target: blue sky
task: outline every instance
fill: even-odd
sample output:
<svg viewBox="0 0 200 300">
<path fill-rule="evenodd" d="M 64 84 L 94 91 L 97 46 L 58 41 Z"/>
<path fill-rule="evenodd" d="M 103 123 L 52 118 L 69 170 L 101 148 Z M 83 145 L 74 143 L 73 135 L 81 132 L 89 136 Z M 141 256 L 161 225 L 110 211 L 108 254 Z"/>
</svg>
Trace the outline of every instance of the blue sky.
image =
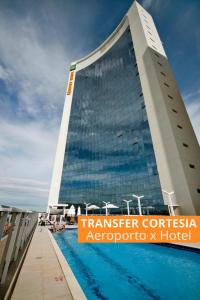
<svg viewBox="0 0 200 300">
<path fill-rule="evenodd" d="M 10 205 L 35 209 L 45 209 L 47 202 L 50 183 L 65 93 L 69 63 L 84 56 L 102 43 L 105 39 L 116 27 L 131 4 L 133 0 L 46 0 L 38 1 L 16 0 L 0 0 L 0 139 L 0 203 Z M 195 0 L 141 0 L 140 3 L 152 14 L 162 40 L 197 135 L 200 141 L 200 41 L 200 0 Z"/>
</svg>

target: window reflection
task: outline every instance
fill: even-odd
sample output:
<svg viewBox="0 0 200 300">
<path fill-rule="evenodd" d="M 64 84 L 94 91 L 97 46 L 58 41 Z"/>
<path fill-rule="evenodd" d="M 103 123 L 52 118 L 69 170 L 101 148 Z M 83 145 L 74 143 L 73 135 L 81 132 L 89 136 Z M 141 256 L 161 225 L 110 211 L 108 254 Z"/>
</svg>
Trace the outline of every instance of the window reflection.
<svg viewBox="0 0 200 300">
<path fill-rule="evenodd" d="M 157 168 L 152 143 L 140 81 L 135 68 L 136 61 L 130 31 L 127 29 L 115 45 L 95 63 L 76 73 L 75 85 L 65 155 L 59 198 L 59 203 L 81 203 L 87 201 L 101 206 L 102 201 L 112 201 L 121 206 L 123 197 L 136 193 L 145 195 L 143 203 L 147 205 L 163 204 L 162 196 Z"/>
</svg>

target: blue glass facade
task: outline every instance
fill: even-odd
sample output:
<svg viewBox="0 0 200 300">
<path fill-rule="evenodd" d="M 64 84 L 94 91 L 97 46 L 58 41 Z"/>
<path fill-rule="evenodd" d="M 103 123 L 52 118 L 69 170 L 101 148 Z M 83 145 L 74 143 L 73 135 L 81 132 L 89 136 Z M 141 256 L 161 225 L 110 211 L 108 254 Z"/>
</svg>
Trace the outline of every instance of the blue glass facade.
<svg viewBox="0 0 200 300">
<path fill-rule="evenodd" d="M 76 77 L 68 132 L 59 197 L 59 203 L 71 203 L 76 204 L 86 202 L 95 203 L 102 206 L 102 201 L 109 201 L 121 207 L 123 199 L 131 199 L 131 193 L 146 195 L 142 205 L 156 205 L 163 204 L 163 200 L 148 121 L 138 71 L 130 32 L 128 28 L 110 50 L 94 63 L 76 73 Z"/>
</svg>

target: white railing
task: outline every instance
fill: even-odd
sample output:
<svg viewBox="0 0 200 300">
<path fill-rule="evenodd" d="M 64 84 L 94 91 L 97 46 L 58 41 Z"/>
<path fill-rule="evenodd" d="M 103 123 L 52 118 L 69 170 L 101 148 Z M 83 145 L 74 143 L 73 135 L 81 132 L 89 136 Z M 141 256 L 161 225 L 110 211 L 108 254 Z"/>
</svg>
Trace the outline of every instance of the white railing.
<svg viewBox="0 0 200 300">
<path fill-rule="evenodd" d="M 14 274 L 26 249 L 32 236 L 37 224 L 38 217 L 38 213 L 34 212 L 20 210 L 15 208 L 7 207 L 0 206 L 0 290 L 2 291 L 9 286 L 9 281 L 13 278 L 10 278 L 9 274 L 12 268 L 12 274 Z"/>
</svg>

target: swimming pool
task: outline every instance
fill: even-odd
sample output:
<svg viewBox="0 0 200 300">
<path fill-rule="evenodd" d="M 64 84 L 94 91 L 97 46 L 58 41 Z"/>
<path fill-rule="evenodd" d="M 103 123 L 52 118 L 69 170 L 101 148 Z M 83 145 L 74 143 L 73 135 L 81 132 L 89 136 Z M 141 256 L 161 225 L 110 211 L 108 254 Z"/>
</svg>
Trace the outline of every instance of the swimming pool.
<svg viewBox="0 0 200 300">
<path fill-rule="evenodd" d="M 62 233 L 56 233 L 54 236 L 62 252 L 76 277 L 86 296 L 90 300 L 96 299 L 125 300 L 134 299 L 139 300 L 154 299 L 179 300 L 195 300 L 200 299 L 200 294 L 199 290 L 200 282 L 200 254 L 187 251 L 150 244 L 77 244 L 77 230 L 69 230 Z"/>
</svg>

